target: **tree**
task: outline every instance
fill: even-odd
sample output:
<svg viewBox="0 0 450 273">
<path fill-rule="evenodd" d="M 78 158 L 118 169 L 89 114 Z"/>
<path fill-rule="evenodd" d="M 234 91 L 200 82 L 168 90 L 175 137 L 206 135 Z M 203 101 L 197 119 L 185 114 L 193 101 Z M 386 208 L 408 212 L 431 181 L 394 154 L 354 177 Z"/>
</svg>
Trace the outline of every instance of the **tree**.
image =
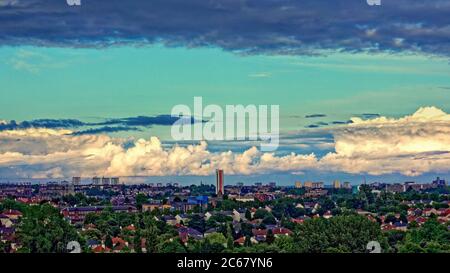
<svg viewBox="0 0 450 273">
<path fill-rule="evenodd" d="M 252 218 L 251 213 L 249 209 L 248 208 L 245 212 L 245 218 L 250 221 L 251 219 L 252 221 Z"/>
<path fill-rule="evenodd" d="M 264 209 L 259 209 L 255 212 L 254 217 L 256 219 L 263 219 L 267 216 L 271 214 L 266 210 Z"/>
<path fill-rule="evenodd" d="M 158 232 L 156 227 L 154 226 L 150 226 L 143 230 L 142 233 L 142 237 L 145 238 L 146 242 L 146 245 L 147 253 L 153 253 L 157 252 L 158 236 Z"/>
<path fill-rule="evenodd" d="M 267 225 L 275 225 L 277 223 L 275 218 L 271 214 L 267 214 L 269 215 L 265 216 L 262 222 L 263 223 Z"/>
<path fill-rule="evenodd" d="M 270 228 L 267 232 L 266 239 L 266 243 L 271 244 L 274 242 L 275 238 L 272 230 Z"/>
<path fill-rule="evenodd" d="M 147 195 L 146 195 L 142 193 L 138 193 L 136 196 L 136 207 L 140 210 L 142 209 L 142 205 L 148 202 L 148 198 Z"/>
<path fill-rule="evenodd" d="M 112 249 L 113 248 L 113 244 L 112 237 L 110 235 L 106 235 L 105 240 L 105 247 Z"/>
<path fill-rule="evenodd" d="M 67 252 L 67 244 L 71 241 L 78 241 L 82 246 L 84 242 L 83 238 L 78 234 L 75 228 L 66 221 L 56 208 L 48 204 L 43 205 L 29 206 L 23 209 L 23 216 L 17 232 L 17 236 L 22 245 L 21 252 L 42 253 L 60 253 Z"/>
<path fill-rule="evenodd" d="M 407 232 L 406 237 L 404 243 L 400 244 L 399 248 L 399 252 L 406 253 L 418 253 L 422 252 L 435 253 L 439 252 L 442 253 L 446 253 L 450 252 L 450 232 L 446 225 L 440 224 L 436 217 L 432 217 L 420 227 L 411 230 Z"/>
<path fill-rule="evenodd" d="M 308 220 L 302 225 L 299 225 L 294 235 L 294 241 L 298 247 L 297 251 L 307 253 L 322 253 L 329 252 L 332 250 L 340 252 L 348 252 L 361 253 L 366 252 L 367 243 L 371 241 L 378 241 L 385 250 L 387 247 L 387 243 L 381 232 L 379 225 L 370 221 L 366 217 L 357 215 L 343 215 L 328 219 L 320 218 Z"/>
<path fill-rule="evenodd" d="M 206 223 L 204 217 L 203 217 L 200 215 L 194 214 L 188 223 L 188 226 L 200 232 L 204 233 L 206 229 Z"/>
<path fill-rule="evenodd" d="M 296 252 L 296 247 L 293 238 L 290 236 L 281 236 L 277 238 L 276 237 L 273 243 L 282 253 L 292 253 Z"/>
<path fill-rule="evenodd" d="M 158 253 L 186 253 L 186 249 L 185 248 L 181 243 L 180 241 L 176 239 L 171 239 L 173 240 L 166 240 L 158 244 Z"/>
</svg>

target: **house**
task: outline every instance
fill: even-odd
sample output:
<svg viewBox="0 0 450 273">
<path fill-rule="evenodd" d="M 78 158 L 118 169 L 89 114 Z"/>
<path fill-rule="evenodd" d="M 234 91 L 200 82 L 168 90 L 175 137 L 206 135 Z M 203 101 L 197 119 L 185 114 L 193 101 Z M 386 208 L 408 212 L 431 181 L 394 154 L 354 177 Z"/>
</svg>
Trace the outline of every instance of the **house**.
<svg viewBox="0 0 450 273">
<path fill-rule="evenodd" d="M 204 237 L 206 237 L 210 235 L 218 232 L 217 228 L 211 228 L 207 230 L 204 232 Z"/>
<path fill-rule="evenodd" d="M 295 223 L 296 224 L 303 224 L 305 220 L 304 218 L 291 218 L 291 222 Z"/>
<path fill-rule="evenodd" d="M 323 218 L 328 219 L 332 217 L 333 217 L 333 216 L 331 212 L 332 211 L 327 211 L 327 212 L 323 214 Z"/>
<path fill-rule="evenodd" d="M 113 252 L 117 253 L 121 252 L 126 248 L 128 247 L 128 242 L 119 237 L 114 237 L 113 239 L 112 237 L 113 248 Z"/>
<path fill-rule="evenodd" d="M 266 237 L 267 233 L 267 229 L 252 229 L 252 234 L 256 237 L 258 236 L 262 236 Z"/>
<path fill-rule="evenodd" d="M 99 246 L 101 246 L 101 242 L 100 242 L 97 240 L 90 239 L 89 241 L 88 239 L 86 243 L 87 245 L 90 249 L 93 249 Z"/>
<path fill-rule="evenodd" d="M 233 220 L 234 221 L 239 222 L 244 219 L 245 219 L 245 211 L 239 211 L 235 209 L 232 212 L 231 218 L 232 216 Z"/>
<path fill-rule="evenodd" d="M 246 238 L 243 236 L 239 238 L 234 241 L 234 244 L 237 244 L 243 246 L 245 243 Z M 251 244 L 256 244 L 259 242 L 253 237 L 251 237 L 250 240 Z"/>
<path fill-rule="evenodd" d="M 12 227 L 14 223 L 12 221 L 9 217 L 3 214 L 0 214 L 0 220 L 1 226 L 8 227 L 6 228 Z"/>
<path fill-rule="evenodd" d="M 170 215 L 166 215 L 162 217 L 162 220 L 167 224 L 173 226 L 175 226 L 177 224 L 177 220 L 174 216 Z"/>
<path fill-rule="evenodd" d="M 134 224 L 131 224 L 131 225 L 124 227 L 123 230 L 129 231 L 133 232 L 136 231 L 136 226 L 135 228 Z"/>
<path fill-rule="evenodd" d="M 437 210 L 433 208 L 429 209 L 425 209 L 423 212 L 423 213 L 426 217 L 430 217 L 432 214 L 436 215 L 440 215 L 440 214 L 439 210 Z"/>
<path fill-rule="evenodd" d="M 150 202 L 152 203 L 147 203 L 142 205 L 142 211 L 152 211 L 156 209 L 160 210 L 169 209 L 171 208 L 171 205 L 169 204 L 164 204 L 161 202 Z"/>
<path fill-rule="evenodd" d="M 293 232 L 289 229 L 280 227 L 278 228 L 276 228 L 272 229 L 272 231 L 275 237 L 284 236 L 288 236 L 292 235 Z"/>
<path fill-rule="evenodd" d="M 23 216 L 23 215 L 20 211 L 16 210 L 12 210 L 11 209 L 4 211 L 3 214 L 4 215 L 10 219 L 12 220 L 16 220 Z"/>
<path fill-rule="evenodd" d="M 244 236 L 243 236 L 239 238 L 234 241 L 234 244 L 237 244 L 243 246 L 245 242 L 245 240 L 246 240 Z"/>
<path fill-rule="evenodd" d="M 204 217 L 206 221 L 210 219 L 213 215 L 209 212 L 206 212 L 204 215 Z"/>
<path fill-rule="evenodd" d="M 189 218 L 186 214 L 179 214 L 175 216 L 176 222 L 178 224 L 183 224 L 187 223 L 190 219 Z"/>
<path fill-rule="evenodd" d="M 105 245 L 99 245 L 97 246 L 92 249 L 93 253 L 107 253 L 111 252 L 111 248 L 110 250 L 109 248 L 104 246 Z"/>
<path fill-rule="evenodd" d="M 197 230 L 187 227 L 180 227 L 179 229 L 178 227 L 179 236 L 181 240 L 183 243 L 187 243 L 190 238 L 191 238 L 195 240 L 200 240 L 203 238 L 203 234 Z"/>
</svg>

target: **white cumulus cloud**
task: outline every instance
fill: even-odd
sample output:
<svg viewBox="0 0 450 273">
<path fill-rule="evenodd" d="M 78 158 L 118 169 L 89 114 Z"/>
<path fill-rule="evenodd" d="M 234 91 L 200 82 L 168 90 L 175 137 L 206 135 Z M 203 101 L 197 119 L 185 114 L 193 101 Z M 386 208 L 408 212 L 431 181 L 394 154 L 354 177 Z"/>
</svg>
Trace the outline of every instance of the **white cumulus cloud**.
<svg viewBox="0 0 450 273">
<path fill-rule="evenodd" d="M 351 173 L 366 173 L 377 175 L 396 173 L 413 176 L 428 172 L 450 172 L 450 115 L 434 107 L 423 107 L 413 114 L 400 118 L 379 117 L 368 120 L 353 118 L 353 124 L 331 129 L 335 142 L 333 151 L 320 158 L 313 154 L 297 154 L 279 155 L 272 153 L 264 153 L 253 147 L 243 152 L 224 151 L 211 153 L 206 142 L 186 146 L 174 145 L 168 148 L 157 137 L 133 140 L 132 146 L 127 139 L 114 138 L 106 135 L 72 135 L 70 130 L 36 129 L 0 131 L 0 173 L 22 177 L 69 177 L 74 175 L 89 176 L 99 175 L 122 176 L 207 175 L 213 174 L 216 168 L 223 168 L 227 174 L 260 174 L 274 172 L 302 173 L 309 170 Z"/>
</svg>

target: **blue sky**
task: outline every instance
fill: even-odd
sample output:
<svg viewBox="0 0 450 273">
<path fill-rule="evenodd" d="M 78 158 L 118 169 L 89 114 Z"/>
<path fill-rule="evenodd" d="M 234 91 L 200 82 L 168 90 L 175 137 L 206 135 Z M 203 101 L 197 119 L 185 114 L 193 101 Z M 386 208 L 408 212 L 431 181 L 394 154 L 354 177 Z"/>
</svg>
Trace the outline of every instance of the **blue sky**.
<svg viewBox="0 0 450 273">
<path fill-rule="evenodd" d="M 75 118 L 80 119 L 125 117 L 143 115 L 169 114 L 175 104 L 193 105 L 193 96 L 202 96 L 205 103 L 224 104 L 280 104 L 284 121 L 281 126 L 288 129 L 305 122 L 304 115 L 322 113 L 339 120 L 363 113 L 374 113 L 392 116 L 398 116 L 413 112 L 421 106 L 433 105 L 445 110 L 450 108 L 448 97 L 450 84 L 448 59 L 412 55 L 408 56 L 356 54 L 333 54 L 322 57 L 296 56 L 242 56 L 215 48 L 188 49 L 184 48 L 167 48 L 162 46 L 134 47 L 123 47 L 107 49 L 95 49 L 47 48 L 26 46 L 22 47 L 5 47 L 0 50 L 0 79 L 3 83 L 1 95 L 2 119 L 26 120 L 40 118 Z"/>
</svg>

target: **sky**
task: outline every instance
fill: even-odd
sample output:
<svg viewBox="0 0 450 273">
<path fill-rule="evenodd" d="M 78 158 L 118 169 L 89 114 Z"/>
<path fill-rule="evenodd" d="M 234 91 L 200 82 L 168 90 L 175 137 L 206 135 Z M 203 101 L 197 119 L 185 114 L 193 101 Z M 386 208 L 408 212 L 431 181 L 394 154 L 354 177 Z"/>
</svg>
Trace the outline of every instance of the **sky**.
<svg viewBox="0 0 450 273">
<path fill-rule="evenodd" d="M 0 0 L 0 178 L 62 179 L 77 175 L 143 176 L 158 179 L 183 179 L 194 182 L 211 179 L 216 168 L 223 168 L 231 181 L 280 181 L 291 184 L 296 180 L 345 180 L 361 182 L 364 177 L 379 181 L 431 180 L 435 175 L 448 176 L 450 163 L 450 56 L 450 5 L 448 1 L 385 0 L 380 7 L 368 6 L 363 0 L 341 1 L 238 0 L 92 1 L 86 0 L 78 7 L 68 6 L 65 1 L 19 0 Z M 257 143 L 248 141 L 175 142 L 171 137 L 171 108 L 178 104 L 193 106 L 194 96 L 202 96 L 204 104 L 280 105 L 280 148 L 273 154 L 261 152 Z"/>
</svg>

